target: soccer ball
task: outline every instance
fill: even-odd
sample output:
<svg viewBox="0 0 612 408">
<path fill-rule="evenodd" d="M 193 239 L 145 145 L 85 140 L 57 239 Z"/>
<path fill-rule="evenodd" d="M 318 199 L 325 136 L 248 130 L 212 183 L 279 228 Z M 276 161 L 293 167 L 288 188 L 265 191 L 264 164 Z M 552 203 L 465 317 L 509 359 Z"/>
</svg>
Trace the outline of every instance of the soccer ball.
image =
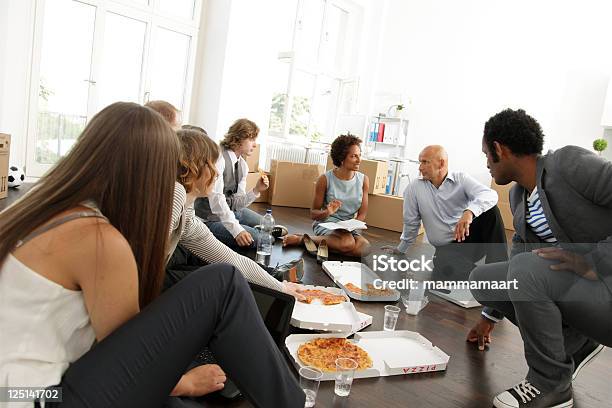
<svg viewBox="0 0 612 408">
<path fill-rule="evenodd" d="M 16 166 L 12 165 L 9 167 L 8 178 L 8 187 L 11 188 L 17 187 L 21 185 L 24 181 L 25 179 L 25 175 L 22 169 Z"/>
</svg>

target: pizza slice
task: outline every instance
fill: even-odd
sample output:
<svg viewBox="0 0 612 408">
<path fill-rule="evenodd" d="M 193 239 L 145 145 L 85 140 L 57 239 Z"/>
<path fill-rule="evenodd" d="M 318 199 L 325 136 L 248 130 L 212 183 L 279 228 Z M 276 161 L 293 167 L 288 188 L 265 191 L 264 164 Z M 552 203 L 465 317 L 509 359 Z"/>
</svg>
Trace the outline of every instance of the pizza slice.
<svg viewBox="0 0 612 408">
<path fill-rule="evenodd" d="M 325 305 L 332 305 L 339 304 L 346 301 L 346 298 L 342 295 L 338 295 L 328 292 L 322 290 L 312 289 L 306 289 L 298 292 L 303 295 L 305 299 L 301 301 L 304 303 L 311 304 L 314 300 L 318 299 Z"/>
</svg>

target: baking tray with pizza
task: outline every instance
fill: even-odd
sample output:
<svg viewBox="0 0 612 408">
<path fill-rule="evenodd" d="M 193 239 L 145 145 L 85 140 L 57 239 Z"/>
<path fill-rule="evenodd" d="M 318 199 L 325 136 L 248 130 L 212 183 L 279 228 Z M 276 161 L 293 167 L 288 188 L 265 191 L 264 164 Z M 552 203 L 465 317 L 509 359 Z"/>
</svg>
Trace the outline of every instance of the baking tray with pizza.
<svg viewBox="0 0 612 408">
<path fill-rule="evenodd" d="M 397 375 L 406 375 L 445 370 L 451 357 L 417 332 L 403 331 L 373 331 L 356 333 L 352 340 L 347 339 L 348 336 L 328 333 L 322 334 L 292 334 L 286 338 L 285 344 L 294 364 L 297 369 L 308 365 L 320 368 L 323 372 L 322 380 L 335 380 L 335 359 L 339 357 L 347 357 L 355 359 L 358 363 L 358 368 L 355 372 L 354 378 L 366 378 Z"/>
<path fill-rule="evenodd" d="M 394 302 L 400 299 L 400 294 L 397 290 L 388 288 L 382 289 L 378 288 L 375 281 L 382 279 L 366 265 L 359 262 L 339 261 L 325 261 L 322 266 L 327 275 L 339 286 L 345 291 L 347 295 L 353 299 L 361 301 L 377 301 Z"/>
<path fill-rule="evenodd" d="M 342 289 L 331 287 L 327 287 L 308 285 L 304 285 L 304 290 L 299 292 L 307 298 L 303 301 L 296 301 L 291 318 L 291 325 L 295 327 L 312 330 L 336 332 L 353 333 L 366 327 L 372 323 L 372 316 L 363 313 L 357 312 L 354 306 Z"/>
</svg>

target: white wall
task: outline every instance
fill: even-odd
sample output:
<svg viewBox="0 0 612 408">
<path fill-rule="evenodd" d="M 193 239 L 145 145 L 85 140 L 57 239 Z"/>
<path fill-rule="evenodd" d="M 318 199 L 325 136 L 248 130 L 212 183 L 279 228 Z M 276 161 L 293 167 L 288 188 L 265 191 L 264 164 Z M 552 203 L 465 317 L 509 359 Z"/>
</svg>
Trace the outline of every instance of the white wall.
<svg viewBox="0 0 612 408">
<path fill-rule="evenodd" d="M 29 80 L 31 60 L 35 0 L 1 0 L 0 5 L 0 132 L 12 134 L 10 162 L 22 166 L 26 163 L 26 138 L 28 114 L 29 92 Z"/>
<path fill-rule="evenodd" d="M 602 156 L 606 157 L 608 160 L 612 161 L 612 130 L 611 128 L 607 128 L 604 132 L 604 139 L 606 139 L 608 143 L 607 149 L 603 152 L 602 151 Z"/>
<path fill-rule="evenodd" d="M 486 173 L 484 157 L 480 152 L 483 124 L 490 116 L 507 107 L 523 108 L 540 122 L 546 135 L 545 149 L 573 144 L 592 149 L 592 141 L 604 134 L 600 125 L 606 89 L 612 68 L 610 17 L 612 13 L 612 2 L 604 0 L 566 1 L 540 0 L 517 0 L 510 2 L 483 0 L 389 0 L 383 45 L 384 63 L 379 72 L 378 90 L 405 93 L 412 99 L 410 133 L 413 144 L 410 149 L 414 157 L 425 144 L 440 143 L 448 148 L 452 166 L 466 170 L 478 176 Z"/>
<path fill-rule="evenodd" d="M 267 132 L 271 97 L 271 68 L 276 58 L 276 51 L 272 48 L 274 32 L 270 14 L 271 1 L 257 2 L 246 0 L 208 0 L 205 6 L 197 60 L 194 89 L 190 121 L 205 128 L 211 137 L 218 139 L 222 137 L 233 121 L 241 117 L 246 117 L 256 122 L 261 129 L 262 140 Z"/>
<path fill-rule="evenodd" d="M 203 127 L 214 137 L 216 130 L 218 118 L 218 102 L 220 98 L 223 70 L 225 63 L 225 45 L 227 41 L 227 33 L 229 26 L 229 19 L 232 0 L 223 1 L 217 0 L 205 0 L 203 4 L 196 59 L 193 90 L 190 116 L 186 122 Z"/>
</svg>

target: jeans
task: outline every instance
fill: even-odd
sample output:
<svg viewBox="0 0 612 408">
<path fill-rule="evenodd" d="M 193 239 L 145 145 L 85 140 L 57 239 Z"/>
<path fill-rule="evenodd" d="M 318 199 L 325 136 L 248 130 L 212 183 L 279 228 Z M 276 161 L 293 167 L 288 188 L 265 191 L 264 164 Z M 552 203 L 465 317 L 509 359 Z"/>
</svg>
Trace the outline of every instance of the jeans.
<svg viewBox="0 0 612 408">
<path fill-rule="evenodd" d="M 249 208 L 244 208 L 234 212 L 236 218 L 240 224 L 253 238 L 253 243 L 250 247 L 255 249 L 259 235 L 259 231 L 253 227 L 261 223 L 262 216 Z M 220 221 L 207 221 L 206 224 L 215 237 L 220 241 L 229 247 L 234 249 L 238 248 L 235 238 L 231 234 Z"/>
</svg>

